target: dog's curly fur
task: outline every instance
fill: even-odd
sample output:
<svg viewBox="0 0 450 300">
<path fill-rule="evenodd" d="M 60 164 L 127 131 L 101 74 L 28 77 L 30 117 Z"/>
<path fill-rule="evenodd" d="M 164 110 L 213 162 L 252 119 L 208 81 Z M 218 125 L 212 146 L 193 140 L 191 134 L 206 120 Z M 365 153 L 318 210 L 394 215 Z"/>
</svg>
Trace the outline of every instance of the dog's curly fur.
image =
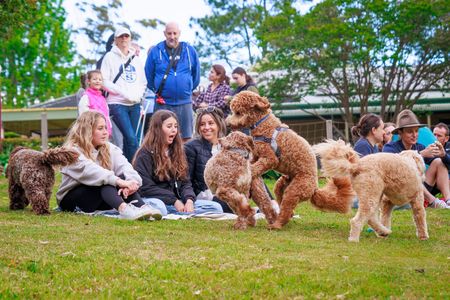
<svg viewBox="0 0 450 300">
<path fill-rule="evenodd" d="M 55 180 L 53 166 L 65 166 L 73 163 L 77 160 L 79 155 L 77 152 L 63 148 L 55 148 L 42 152 L 37 151 L 21 147 L 16 147 L 11 153 L 8 163 L 6 173 L 9 183 L 10 210 L 15 210 L 24 209 L 30 202 L 34 212 L 39 215 L 44 214 L 49 214 L 49 202 Z"/>
<path fill-rule="evenodd" d="M 356 215 L 351 221 L 350 241 L 358 242 L 361 230 L 366 222 L 372 227 L 378 236 L 388 236 L 391 232 L 391 215 L 394 205 L 400 205 L 411 204 L 418 237 L 423 240 L 428 239 L 428 235 L 425 211 L 423 204 L 424 199 L 422 187 L 425 171 L 425 167 L 422 157 L 415 150 L 404 151 L 400 154 L 384 153 L 378 153 L 360 158 L 350 145 L 346 145 L 343 141 L 330 141 L 313 146 L 314 151 L 321 157 L 322 169 L 327 176 L 351 178 L 352 185 L 358 197 L 359 207 Z M 379 217 L 379 210 L 381 206 L 381 223 Z"/>
<path fill-rule="evenodd" d="M 219 198 L 226 202 L 239 217 L 234 225 L 234 229 L 244 229 L 248 226 L 255 226 L 256 222 L 254 216 L 255 212 L 249 205 L 248 200 L 251 182 L 251 176 L 250 161 L 254 145 L 252 138 L 240 132 L 233 132 L 226 137 L 219 139 L 219 143 L 221 146 L 221 150 L 207 162 L 204 173 L 205 181 L 212 192 Z"/>
<path fill-rule="evenodd" d="M 295 208 L 299 201 L 311 200 L 313 205 L 322 210 L 345 213 L 350 211 L 353 192 L 348 178 L 330 180 L 324 189 L 318 189 L 317 164 L 316 159 L 311 147 L 307 141 L 289 129 L 279 132 L 276 138 L 280 156 L 278 157 L 272 148 L 270 143 L 255 140 L 254 161 L 251 166 L 252 176 L 251 196 L 265 215 L 269 223 L 269 229 L 279 229 L 289 221 Z M 246 128 L 258 125 L 250 131 L 254 138 L 258 136 L 271 140 L 276 129 L 281 127 L 288 128 L 288 126 L 282 123 L 271 111 L 269 102 L 266 98 L 249 91 L 244 91 L 235 96 L 230 104 L 232 112 L 226 121 L 233 129 Z M 280 177 L 275 186 L 275 192 L 277 200 L 280 205 L 280 213 L 278 217 L 273 208 L 262 183 L 261 175 L 271 169 L 275 170 L 285 175 Z"/>
</svg>

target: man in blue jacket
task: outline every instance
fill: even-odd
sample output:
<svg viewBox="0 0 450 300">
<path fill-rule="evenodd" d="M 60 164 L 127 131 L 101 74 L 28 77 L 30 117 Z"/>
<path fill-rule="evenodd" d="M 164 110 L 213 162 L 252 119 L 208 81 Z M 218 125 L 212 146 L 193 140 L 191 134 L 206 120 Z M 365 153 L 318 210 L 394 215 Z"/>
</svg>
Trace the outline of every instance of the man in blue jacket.
<svg viewBox="0 0 450 300">
<path fill-rule="evenodd" d="M 184 141 L 188 140 L 192 137 L 193 127 L 192 92 L 198 85 L 200 80 L 200 65 L 197 53 L 193 47 L 185 42 L 179 42 L 180 33 L 180 29 L 177 23 L 171 22 L 166 25 L 164 33 L 166 40 L 159 43 L 151 49 L 146 61 L 145 70 L 148 84 L 148 88 L 155 92 L 157 98 L 154 111 L 162 109 L 166 109 L 174 112 L 177 116 L 182 137 Z"/>
</svg>

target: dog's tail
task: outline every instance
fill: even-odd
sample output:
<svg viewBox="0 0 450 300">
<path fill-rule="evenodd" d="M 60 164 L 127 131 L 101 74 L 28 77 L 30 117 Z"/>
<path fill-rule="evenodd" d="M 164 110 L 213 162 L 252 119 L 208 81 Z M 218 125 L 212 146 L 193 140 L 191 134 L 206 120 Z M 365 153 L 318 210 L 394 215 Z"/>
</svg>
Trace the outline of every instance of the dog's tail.
<svg viewBox="0 0 450 300">
<path fill-rule="evenodd" d="M 323 174 L 328 177 L 343 177 L 352 175 L 356 173 L 357 164 L 359 160 L 359 155 L 354 151 L 350 145 L 341 140 L 336 141 L 332 140 L 326 140 L 328 141 L 315 145 L 312 147 L 315 153 L 320 156 L 321 160 L 322 170 Z"/>
<path fill-rule="evenodd" d="M 356 173 L 357 164 L 359 157 L 352 147 L 341 140 L 336 141 L 328 140 L 327 141 L 313 146 L 313 150 L 320 156 L 323 174 L 331 178 L 324 188 L 316 190 L 311 200 L 312 204 L 321 210 L 345 213 L 349 212 L 355 195 L 352 186 L 350 176 Z"/>
<path fill-rule="evenodd" d="M 57 148 L 52 148 L 47 150 L 43 152 L 44 156 L 43 157 L 43 161 L 53 166 L 64 166 L 69 165 L 77 161 L 77 160 L 79 156 L 78 152 L 62 147 L 55 147 Z"/>
<path fill-rule="evenodd" d="M 347 213 L 350 211 L 353 200 L 355 196 L 355 193 L 352 188 L 351 181 L 349 177 L 343 177 L 337 178 L 331 178 L 324 187 L 315 191 L 311 199 L 311 203 L 320 210 L 324 211 L 328 211 L 342 213 Z"/>
</svg>

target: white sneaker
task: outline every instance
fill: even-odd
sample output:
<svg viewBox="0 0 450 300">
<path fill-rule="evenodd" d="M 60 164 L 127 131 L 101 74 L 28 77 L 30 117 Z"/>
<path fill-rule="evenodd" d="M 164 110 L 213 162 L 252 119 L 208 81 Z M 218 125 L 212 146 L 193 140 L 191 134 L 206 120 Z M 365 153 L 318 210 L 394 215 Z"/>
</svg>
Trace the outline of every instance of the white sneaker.
<svg viewBox="0 0 450 300">
<path fill-rule="evenodd" d="M 446 203 L 445 201 L 439 199 L 435 199 L 433 203 L 429 204 L 428 207 L 432 208 L 449 209 L 450 209 L 450 208 Z"/>
<path fill-rule="evenodd" d="M 149 220 L 160 220 L 162 219 L 162 215 L 159 209 L 154 208 L 147 204 L 144 204 L 144 205 L 139 208 L 142 209 L 143 209 L 149 212 L 150 213 Z"/>
<path fill-rule="evenodd" d="M 121 219 L 132 220 L 143 220 L 148 219 L 151 215 L 151 213 L 148 208 L 144 207 L 137 207 L 131 203 L 135 202 L 133 201 L 129 203 L 128 203 L 125 208 L 121 211 L 119 211 L 120 217 Z"/>
</svg>

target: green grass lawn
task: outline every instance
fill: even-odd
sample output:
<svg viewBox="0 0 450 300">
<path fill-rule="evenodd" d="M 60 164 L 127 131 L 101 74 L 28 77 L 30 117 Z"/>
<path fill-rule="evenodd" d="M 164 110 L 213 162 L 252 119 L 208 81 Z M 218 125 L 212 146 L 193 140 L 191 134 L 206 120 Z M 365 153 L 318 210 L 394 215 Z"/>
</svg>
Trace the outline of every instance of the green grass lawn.
<svg viewBox="0 0 450 300">
<path fill-rule="evenodd" d="M 265 220 L 260 220 L 256 227 L 243 232 L 232 230 L 232 221 L 197 220 L 146 222 L 126 221 L 101 217 L 90 217 L 64 213 L 54 213 L 49 216 L 36 216 L 29 210 L 14 212 L 8 210 L 7 181 L 0 177 L 1 198 L 0 203 L 0 299 L 19 298 L 152 298 L 206 298 L 233 299 L 312 298 L 316 299 L 393 298 L 413 299 L 422 298 L 448 299 L 450 295 L 449 286 L 449 229 L 450 211 L 438 210 L 427 210 L 430 239 L 422 242 L 417 239 L 410 211 L 394 211 L 393 234 L 387 239 L 376 238 L 375 234 L 364 231 L 359 244 L 347 242 L 350 216 L 319 212 L 305 202 L 296 209 L 301 219 L 294 219 L 281 231 L 267 231 Z M 51 206 L 55 206 L 54 195 Z"/>
</svg>

